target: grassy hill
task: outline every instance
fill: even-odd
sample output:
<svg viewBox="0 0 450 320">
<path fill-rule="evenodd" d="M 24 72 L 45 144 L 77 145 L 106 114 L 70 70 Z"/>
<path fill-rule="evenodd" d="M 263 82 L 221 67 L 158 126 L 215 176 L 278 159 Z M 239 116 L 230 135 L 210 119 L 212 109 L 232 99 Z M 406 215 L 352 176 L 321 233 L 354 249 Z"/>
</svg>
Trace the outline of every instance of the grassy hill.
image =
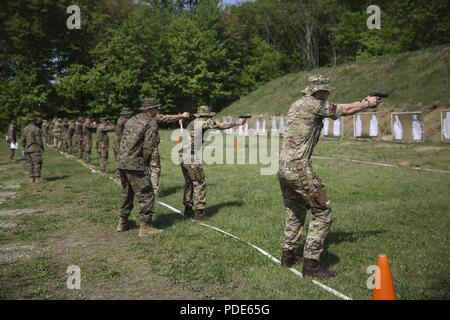
<svg viewBox="0 0 450 320">
<path fill-rule="evenodd" d="M 291 103 L 302 96 L 301 92 L 306 86 L 305 80 L 308 75 L 320 73 L 329 76 L 334 90 L 330 98 L 333 102 L 351 102 L 361 99 L 373 91 L 389 92 L 390 96 L 379 109 L 381 119 L 380 126 L 381 133 L 389 134 L 390 128 L 390 111 L 422 111 L 425 117 L 425 133 L 428 138 L 439 138 L 440 118 L 439 109 L 450 108 L 450 46 L 441 46 L 420 51 L 401 54 L 383 56 L 364 61 L 332 67 L 328 67 L 285 75 L 266 84 L 221 111 L 218 116 L 220 117 L 229 115 L 234 116 L 244 113 L 273 115 L 286 113 Z M 350 133 L 354 130 L 346 130 Z"/>
<path fill-rule="evenodd" d="M 420 51 L 392 56 L 382 56 L 365 61 L 342 65 L 335 67 L 328 67 L 310 71 L 302 71 L 278 78 L 262 86 L 250 94 L 242 98 L 223 110 L 219 115 L 236 115 L 247 112 L 254 114 L 267 113 L 284 113 L 292 102 L 301 96 L 301 92 L 306 86 L 305 80 L 308 75 L 318 73 L 328 75 L 335 90 L 332 95 L 332 100 L 339 102 L 351 102 L 361 99 L 373 90 L 390 92 L 390 98 L 385 101 L 384 105 L 390 106 L 394 105 L 412 110 L 416 110 L 429 105 L 450 105 L 450 46 L 443 46 Z"/>
</svg>

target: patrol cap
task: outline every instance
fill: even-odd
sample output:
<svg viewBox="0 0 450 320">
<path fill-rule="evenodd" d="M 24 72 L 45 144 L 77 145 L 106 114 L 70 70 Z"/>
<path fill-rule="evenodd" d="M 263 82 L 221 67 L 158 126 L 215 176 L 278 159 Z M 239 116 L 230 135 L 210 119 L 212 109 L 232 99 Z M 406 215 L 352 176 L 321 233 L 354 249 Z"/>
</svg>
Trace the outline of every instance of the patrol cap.
<svg viewBox="0 0 450 320">
<path fill-rule="evenodd" d="M 121 117 L 123 115 L 129 115 L 133 114 L 133 111 L 129 108 L 125 108 L 127 107 L 123 108 L 122 109 L 120 113 Z"/>
<path fill-rule="evenodd" d="M 301 92 L 308 95 L 311 95 L 319 91 L 326 91 L 331 92 L 332 88 L 329 84 L 329 78 L 325 76 L 321 75 L 312 75 L 307 78 L 307 82 L 308 86 Z"/>
<path fill-rule="evenodd" d="M 161 105 L 158 99 L 154 98 L 149 98 L 147 97 L 143 99 L 141 106 L 139 109 L 141 111 L 146 111 L 153 108 L 157 108 L 161 107 Z"/>
</svg>

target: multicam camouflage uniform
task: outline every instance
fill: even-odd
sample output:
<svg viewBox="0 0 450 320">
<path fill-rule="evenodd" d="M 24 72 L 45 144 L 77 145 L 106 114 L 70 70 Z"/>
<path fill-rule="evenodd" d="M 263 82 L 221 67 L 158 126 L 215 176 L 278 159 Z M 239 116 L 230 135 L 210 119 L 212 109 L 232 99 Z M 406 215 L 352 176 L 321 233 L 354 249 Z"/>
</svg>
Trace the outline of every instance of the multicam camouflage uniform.
<svg viewBox="0 0 450 320">
<path fill-rule="evenodd" d="M 69 122 L 69 126 L 67 130 L 66 138 L 67 148 L 67 152 L 70 156 L 72 154 L 73 144 L 73 137 L 75 133 L 75 123 L 73 120 Z"/>
<path fill-rule="evenodd" d="M 61 133 L 61 150 L 67 152 L 68 147 L 67 138 L 67 134 L 69 126 L 68 120 L 67 119 L 63 119 L 65 120 L 62 120 L 61 127 L 62 128 Z"/>
<path fill-rule="evenodd" d="M 116 130 L 114 126 L 108 126 L 106 123 L 106 119 L 102 119 L 101 122 L 97 128 L 97 137 L 96 150 L 100 157 L 100 168 L 101 172 L 106 172 L 107 165 L 108 161 L 109 151 L 109 141 L 108 132 L 112 132 Z"/>
<path fill-rule="evenodd" d="M 316 86 L 326 86 L 327 82 L 320 77 L 316 79 L 310 79 L 311 84 L 304 97 L 294 102 L 287 113 L 287 126 L 280 158 L 280 165 L 278 173 L 278 177 L 288 217 L 286 223 L 284 234 L 283 250 L 295 250 L 298 246 L 306 216 L 307 210 L 311 208 L 312 218 L 309 227 L 303 257 L 310 259 L 318 260 L 324 247 L 324 242 L 332 223 L 333 215 L 328 195 L 321 181 L 312 168 L 310 161 L 311 156 L 320 136 L 323 125 L 322 120 L 326 118 L 338 119 L 341 115 L 341 106 L 324 101 L 317 100 L 310 95 L 318 90 Z"/>
<path fill-rule="evenodd" d="M 200 163 L 198 156 L 201 152 L 201 150 L 196 150 L 195 147 L 201 147 L 200 143 L 195 144 L 195 139 L 200 139 L 201 143 L 203 143 L 204 134 L 206 130 L 219 128 L 217 122 L 212 118 L 211 118 L 214 113 L 210 112 L 208 106 L 202 106 L 198 108 L 198 113 L 195 115 L 196 119 L 189 124 L 186 129 L 191 139 L 183 140 L 183 148 L 180 149 L 181 165 L 182 172 L 185 180 L 185 186 L 183 199 L 183 203 L 186 208 L 192 208 L 195 210 L 204 210 L 206 205 L 206 182 L 202 164 Z"/>
<path fill-rule="evenodd" d="M 33 123 L 30 123 L 22 129 L 22 144 L 28 166 L 29 172 L 29 176 L 34 179 L 39 179 L 41 176 L 41 172 L 43 161 L 42 154 L 44 150 L 44 146 L 43 146 L 41 129 Z"/>
<path fill-rule="evenodd" d="M 127 220 L 133 208 L 133 203 L 135 194 L 140 204 L 140 221 L 147 224 L 151 222 L 155 197 L 149 176 L 145 172 L 151 158 L 156 141 L 156 137 L 157 125 L 155 120 L 149 115 L 145 113 L 139 113 L 128 120 L 125 124 L 120 143 L 120 147 L 117 160 L 117 167 L 119 171 L 122 187 L 123 185 L 123 199 L 120 211 L 121 218 Z"/>
<path fill-rule="evenodd" d="M 84 125 L 83 123 L 83 149 L 84 153 L 86 156 L 86 162 L 89 163 L 91 162 L 92 146 L 92 133 L 96 130 L 96 126 L 92 124 L 85 123 Z"/>
<path fill-rule="evenodd" d="M 62 144 L 61 138 L 62 132 L 62 124 L 60 119 L 56 119 L 55 121 L 54 119 L 53 132 L 53 136 L 54 138 L 53 143 L 53 147 L 60 148 Z"/>
<path fill-rule="evenodd" d="M 75 140 L 77 145 L 78 153 L 78 158 L 81 159 L 83 158 L 84 150 L 83 130 L 83 123 L 84 119 L 80 117 L 75 124 Z"/>
<path fill-rule="evenodd" d="M 49 144 L 49 122 L 46 120 L 44 120 L 42 126 L 42 133 L 44 140 L 45 143 Z"/>
</svg>

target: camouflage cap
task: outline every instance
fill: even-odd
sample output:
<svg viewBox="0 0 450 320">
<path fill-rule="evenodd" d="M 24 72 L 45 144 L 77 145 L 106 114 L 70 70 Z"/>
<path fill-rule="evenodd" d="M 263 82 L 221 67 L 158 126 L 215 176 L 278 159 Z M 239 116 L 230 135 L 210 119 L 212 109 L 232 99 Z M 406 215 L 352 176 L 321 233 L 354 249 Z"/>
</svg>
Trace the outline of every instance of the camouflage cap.
<svg viewBox="0 0 450 320">
<path fill-rule="evenodd" d="M 153 108 L 159 108 L 161 105 L 158 99 L 154 98 L 149 98 L 147 97 L 143 99 L 141 106 L 139 109 L 141 111 L 146 111 Z"/>
<path fill-rule="evenodd" d="M 307 78 L 307 82 L 308 86 L 301 92 L 308 95 L 311 95 L 319 91 L 326 91 L 331 92 L 332 88 L 329 84 L 329 78 L 322 75 L 312 75 Z"/>
<path fill-rule="evenodd" d="M 129 115 L 133 114 L 133 111 L 129 108 L 125 108 L 127 107 L 123 108 L 122 109 L 120 113 L 121 117 L 123 115 Z"/>
<path fill-rule="evenodd" d="M 207 106 L 201 106 L 197 109 L 197 113 L 194 114 L 195 117 L 211 117 L 215 115 L 215 112 L 211 112 L 209 107 Z"/>
</svg>

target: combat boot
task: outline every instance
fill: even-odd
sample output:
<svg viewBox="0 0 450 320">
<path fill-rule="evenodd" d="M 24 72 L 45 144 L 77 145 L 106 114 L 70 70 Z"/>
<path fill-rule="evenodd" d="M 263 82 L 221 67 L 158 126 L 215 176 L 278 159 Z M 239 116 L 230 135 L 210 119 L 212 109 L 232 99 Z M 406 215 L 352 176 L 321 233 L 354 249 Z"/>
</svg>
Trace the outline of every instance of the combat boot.
<svg viewBox="0 0 450 320">
<path fill-rule="evenodd" d="M 285 267 L 291 267 L 297 263 L 301 261 L 301 260 L 295 252 L 294 250 L 287 249 L 283 249 L 282 254 L 281 261 L 281 265 Z"/>
<path fill-rule="evenodd" d="M 124 218 L 120 217 L 119 222 L 117 228 L 117 232 L 123 232 L 134 228 L 135 226 L 135 222 L 132 220 L 131 220 Z"/>
<path fill-rule="evenodd" d="M 192 208 L 193 207 L 185 207 L 184 213 L 184 217 L 186 218 L 190 218 L 189 219 L 194 217 L 194 212 Z"/>
<path fill-rule="evenodd" d="M 304 277 L 334 277 L 336 276 L 336 272 L 321 266 L 320 265 L 318 260 L 308 258 L 304 258 L 303 265 L 303 270 L 302 272 Z"/>
<path fill-rule="evenodd" d="M 194 219 L 197 220 L 201 221 L 208 220 L 208 217 L 205 215 L 204 210 L 195 210 Z"/>
<path fill-rule="evenodd" d="M 149 224 L 142 222 L 140 226 L 139 237 L 141 237 L 153 235 L 158 234 L 163 232 L 163 230 L 155 228 Z"/>
</svg>

